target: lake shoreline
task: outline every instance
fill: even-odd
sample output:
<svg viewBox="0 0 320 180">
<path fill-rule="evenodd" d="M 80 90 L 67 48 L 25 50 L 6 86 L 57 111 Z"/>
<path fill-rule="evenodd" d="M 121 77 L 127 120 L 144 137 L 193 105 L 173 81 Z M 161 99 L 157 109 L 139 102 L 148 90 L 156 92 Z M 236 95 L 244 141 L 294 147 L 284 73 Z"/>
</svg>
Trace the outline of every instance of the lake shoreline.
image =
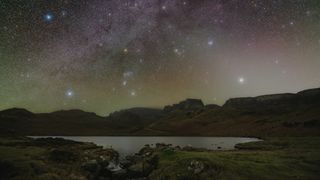
<svg viewBox="0 0 320 180">
<path fill-rule="evenodd" d="M 319 154 L 320 146 L 320 137 L 302 137 L 298 138 L 290 137 L 267 138 L 263 141 L 245 143 L 237 144 L 238 150 L 214 151 L 192 148 L 178 148 L 163 144 L 159 144 L 155 147 L 145 146 L 133 155 L 127 157 L 123 160 L 119 161 L 119 153 L 111 149 L 98 146 L 92 143 L 87 143 L 79 142 L 57 138 L 45 138 L 37 140 L 27 137 L 0 137 L 0 167 L 5 167 L 5 171 L 1 171 L 0 176 L 4 179 L 11 179 L 7 177 L 30 177 L 25 179 L 45 178 L 68 179 L 112 178 L 115 179 L 138 178 L 159 179 L 167 177 L 171 179 L 181 179 L 189 177 L 196 179 L 216 178 L 231 179 L 237 179 L 236 177 L 244 179 L 273 179 L 277 178 L 286 179 L 300 178 L 301 179 L 316 179 L 319 175 L 319 171 L 312 171 L 320 169 L 320 158 Z M 111 170 L 116 167 L 111 163 L 118 160 L 122 168 L 115 171 Z M 287 169 L 288 165 L 291 169 Z"/>
<path fill-rule="evenodd" d="M 94 144 L 108 148 L 112 148 L 119 152 L 120 154 L 125 156 L 134 154 L 147 145 L 153 148 L 157 144 L 169 144 L 174 147 L 185 148 L 185 147 L 212 150 L 234 150 L 237 144 L 241 143 L 261 141 L 261 139 L 254 138 L 238 137 L 206 137 L 184 136 L 173 136 L 169 137 L 159 136 L 147 136 L 143 137 L 139 136 L 28 136 L 34 138 L 61 138 L 74 141 L 95 143 Z"/>
</svg>

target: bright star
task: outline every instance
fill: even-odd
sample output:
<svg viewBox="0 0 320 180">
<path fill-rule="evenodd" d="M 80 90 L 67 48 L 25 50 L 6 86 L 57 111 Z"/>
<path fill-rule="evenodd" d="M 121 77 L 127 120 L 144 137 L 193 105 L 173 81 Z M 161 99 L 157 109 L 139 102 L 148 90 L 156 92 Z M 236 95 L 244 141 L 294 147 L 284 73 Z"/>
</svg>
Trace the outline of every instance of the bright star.
<svg viewBox="0 0 320 180">
<path fill-rule="evenodd" d="M 238 82 L 241 84 L 242 84 L 246 81 L 245 80 L 243 77 L 239 77 L 241 78 L 238 78 Z"/>
<path fill-rule="evenodd" d="M 71 98 L 72 96 L 73 98 L 74 92 L 72 90 L 68 90 L 66 93 L 66 96 Z"/>
<path fill-rule="evenodd" d="M 136 96 L 136 92 L 134 91 L 133 90 L 130 94 L 132 95 L 130 96 Z"/>
<path fill-rule="evenodd" d="M 51 13 L 48 13 L 44 15 L 44 20 L 48 22 L 52 21 L 54 17 Z"/>
<path fill-rule="evenodd" d="M 209 40 L 208 43 L 209 46 L 212 46 L 213 44 L 213 40 Z"/>
</svg>

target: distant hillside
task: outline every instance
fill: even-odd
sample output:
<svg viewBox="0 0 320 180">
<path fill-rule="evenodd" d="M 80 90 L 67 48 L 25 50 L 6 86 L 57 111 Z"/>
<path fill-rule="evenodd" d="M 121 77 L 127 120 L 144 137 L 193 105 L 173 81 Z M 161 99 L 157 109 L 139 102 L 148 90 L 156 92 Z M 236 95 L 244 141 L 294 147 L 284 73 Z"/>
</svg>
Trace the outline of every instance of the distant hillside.
<svg viewBox="0 0 320 180">
<path fill-rule="evenodd" d="M 222 106 L 212 104 L 208 105 L 204 105 L 202 101 L 198 99 L 188 99 L 173 105 L 165 106 L 163 110 L 159 109 L 143 108 L 133 108 L 115 112 L 106 117 L 99 116 L 94 113 L 85 112 L 81 110 L 55 111 L 57 112 L 35 114 L 23 109 L 16 108 L 5 110 L 0 112 L 0 129 L 2 134 L 7 133 L 25 135 L 134 135 L 192 135 L 215 136 L 313 136 L 320 135 L 320 88 L 302 91 L 296 94 L 283 94 L 267 95 L 255 97 L 235 98 L 230 99 Z"/>
</svg>

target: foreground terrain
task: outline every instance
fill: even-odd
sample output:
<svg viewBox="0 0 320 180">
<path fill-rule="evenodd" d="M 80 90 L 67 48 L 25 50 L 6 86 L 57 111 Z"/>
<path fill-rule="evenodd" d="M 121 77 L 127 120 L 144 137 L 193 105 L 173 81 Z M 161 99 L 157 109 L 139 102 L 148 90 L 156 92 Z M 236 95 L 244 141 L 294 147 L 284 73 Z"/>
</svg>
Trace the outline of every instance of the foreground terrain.
<svg viewBox="0 0 320 180">
<path fill-rule="evenodd" d="M 119 159 L 118 153 L 111 149 L 105 149 L 90 143 L 83 143 L 60 139 L 54 139 L 50 138 L 34 140 L 29 138 L 21 137 L 0 137 L 0 179 L 94 179 L 121 179 L 136 178 L 159 179 L 273 179 L 318 179 L 320 175 L 320 137 L 302 137 L 268 138 L 263 141 L 258 142 L 241 144 L 237 145 L 238 150 L 228 151 L 209 151 L 202 149 L 175 147 L 163 144 L 157 144 L 156 147 L 145 146 L 137 154 Z M 119 162 L 121 169 L 114 165 Z"/>
</svg>

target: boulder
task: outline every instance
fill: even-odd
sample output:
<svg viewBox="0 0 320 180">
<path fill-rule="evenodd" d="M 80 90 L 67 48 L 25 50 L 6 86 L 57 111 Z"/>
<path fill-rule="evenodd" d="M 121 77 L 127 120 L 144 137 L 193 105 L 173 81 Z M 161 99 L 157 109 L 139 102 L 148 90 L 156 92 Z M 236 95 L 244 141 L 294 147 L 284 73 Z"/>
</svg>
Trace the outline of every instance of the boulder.
<svg viewBox="0 0 320 180">
<path fill-rule="evenodd" d="M 194 174 L 198 174 L 202 172 L 205 168 L 205 164 L 202 162 L 198 160 L 192 160 L 190 163 L 189 167 L 188 165 L 188 170 L 190 171 Z"/>
</svg>

